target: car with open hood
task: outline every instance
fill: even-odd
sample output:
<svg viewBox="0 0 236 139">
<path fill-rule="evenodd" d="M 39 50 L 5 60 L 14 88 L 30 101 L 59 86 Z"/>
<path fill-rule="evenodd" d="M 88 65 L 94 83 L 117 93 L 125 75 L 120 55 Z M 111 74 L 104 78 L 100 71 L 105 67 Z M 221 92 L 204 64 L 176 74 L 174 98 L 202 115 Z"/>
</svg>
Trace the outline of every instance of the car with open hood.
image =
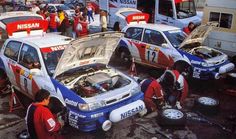
<svg viewBox="0 0 236 139">
<path fill-rule="evenodd" d="M 52 110 L 56 113 L 62 111 L 65 107 L 67 110 L 68 124 L 82 131 L 90 131 L 98 129 L 102 129 L 106 131 L 110 129 L 113 122 L 118 122 L 129 117 L 141 112 L 145 111 L 145 106 L 143 100 L 143 93 L 142 93 L 138 83 L 131 77 L 108 65 L 111 56 L 117 45 L 122 33 L 107 32 L 107 33 L 96 34 L 76 40 L 71 41 L 71 39 L 67 37 L 53 34 L 46 34 L 40 37 L 38 36 L 14 39 L 8 39 L 4 45 L 0 55 L 0 69 L 1 74 L 6 74 L 14 87 L 28 96 L 32 98 L 39 89 L 46 89 L 51 93 L 50 106 L 56 106 L 56 108 Z M 29 65 L 29 61 L 33 61 L 33 64 Z"/>
<path fill-rule="evenodd" d="M 116 54 L 126 61 L 130 61 L 131 57 L 135 58 L 135 62 L 142 64 L 160 68 L 164 68 L 169 67 L 174 68 L 178 70 L 182 73 L 196 78 L 205 80 L 210 79 L 219 79 L 223 75 L 233 70 L 235 65 L 229 61 L 227 55 L 217 50 L 203 45 L 203 42 L 206 41 L 206 37 L 213 27 L 214 26 L 208 25 L 203 25 L 194 30 L 191 34 L 187 37 L 185 33 L 179 28 L 161 24 L 147 24 L 145 25 L 139 24 L 135 25 L 130 25 L 121 30 L 126 33 L 120 41 L 117 49 Z"/>
</svg>

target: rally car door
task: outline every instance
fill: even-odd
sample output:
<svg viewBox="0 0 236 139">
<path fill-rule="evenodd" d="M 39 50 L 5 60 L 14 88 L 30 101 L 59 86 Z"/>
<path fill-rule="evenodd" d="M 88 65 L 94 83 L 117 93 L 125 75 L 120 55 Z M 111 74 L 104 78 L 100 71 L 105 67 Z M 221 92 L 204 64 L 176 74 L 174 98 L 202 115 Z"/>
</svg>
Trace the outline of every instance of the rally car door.
<svg viewBox="0 0 236 139">
<path fill-rule="evenodd" d="M 39 88 L 36 83 L 33 76 L 30 72 L 30 70 L 36 68 L 41 69 L 40 63 L 38 55 L 37 50 L 31 46 L 27 44 L 23 44 L 22 48 L 20 52 L 19 61 L 20 72 L 19 72 L 21 88 L 22 92 L 31 97 L 39 90 Z"/>
<path fill-rule="evenodd" d="M 16 88 L 20 90 L 20 78 L 18 73 L 16 73 L 20 71 L 20 69 L 17 63 L 18 59 L 19 53 L 22 43 L 17 41 L 12 40 L 7 43 L 5 48 L 4 51 L 4 57 L 2 57 L 5 64 L 5 70 L 8 77 L 12 85 L 16 87 Z"/>
<path fill-rule="evenodd" d="M 129 46 L 128 44 L 129 50 L 132 56 L 135 60 L 135 61 L 140 62 L 141 62 L 141 60 L 145 51 L 145 45 L 141 42 L 142 36 L 143 28 L 133 27 L 131 27 L 126 30 L 125 38 L 127 39 Z"/>
<path fill-rule="evenodd" d="M 167 42 L 161 33 L 161 32 L 154 30 L 149 29 L 145 29 L 144 31 L 143 38 L 143 42 L 146 43 L 145 52 L 144 56 L 142 60 L 142 62 L 143 62 L 152 66 L 161 67 L 166 67 L 173 64 L 173 61 L 171 57 L 170 56 L 170 49 L 166 47 L 163 47 L 163 44 L 167 44 Z"/>
</svg>

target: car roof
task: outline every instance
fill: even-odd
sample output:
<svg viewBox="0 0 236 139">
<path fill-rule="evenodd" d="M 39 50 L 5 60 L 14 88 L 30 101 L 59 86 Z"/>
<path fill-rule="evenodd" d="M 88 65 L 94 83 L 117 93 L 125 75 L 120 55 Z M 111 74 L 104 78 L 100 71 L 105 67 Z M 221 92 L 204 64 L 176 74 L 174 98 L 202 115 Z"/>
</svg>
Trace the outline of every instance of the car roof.
<svg viewBox="0 0 236 139">
<path fill-rule="evenodd" d="M 31 36 L 19 38 L 15 38 L 11 40 L 17 40 L 34 46 L 35 47 L 42 48 L 54 46 L 60 45 L 69 44 L 69 43 L 72 39 L 72 38 L 65 36 L 60 35 L 53 33 L 47 33 L 42 36 L 38 35 L 39 36 Z"/>
<path fill-rule="evenodd" d="M 128 25 L 127 28 L 130 27 L 137 27 L 149 29 L 160 31 L 162 31 L 162 32 L 164 31 L 177 30 L 181 29 L 176 27 L 163 24 L 153 24 L 149 23 L 147 24 L 140 24 Z"/>
<path fill-rule="evenodd" d="M 24 16 L 37 16 L 42 17 L 40 15 L 27 11 L 14 11 L 10 12 L 0 13 L 0 20 L 7 18 L 15 17 Z"/>
</svg>

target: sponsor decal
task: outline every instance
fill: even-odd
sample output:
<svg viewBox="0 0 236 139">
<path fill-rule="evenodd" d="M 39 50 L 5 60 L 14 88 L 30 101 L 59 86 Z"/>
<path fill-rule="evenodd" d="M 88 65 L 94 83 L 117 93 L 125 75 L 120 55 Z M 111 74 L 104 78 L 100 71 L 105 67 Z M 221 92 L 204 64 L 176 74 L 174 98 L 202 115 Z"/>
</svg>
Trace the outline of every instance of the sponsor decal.
<svg viewBox="0 0 236 139">
<path fill-rule="evenodd" d="M 63 50 L 68 46 L 64 45 L 57 45 L 59 46 L 55 46 L 49 47 L 41 48 L 41 50 L 43 53 L 47 53 L 57 51 Z"/>
<path fill-rule="evenodd" d="M 84 118 L 87 117 L 78 113 L 76 113 L 72 111 L 70 111 L 69 116 L 69 118 L 78 120 L 79 116 L 80 118 Z"/>
<path fill-rule="evenodd" d="M 73 106 L 77 107 L 78 104 L 79 103 L 72 100 L 70 100 L 66 98 L 65 101 L 65 103 Z"/>
<path fill-rule="evenodd" d="M 47 121 L 50 126 L 50 127 L 54 127 L 56 125 L 55 121 L 51 118 L 47 120 Z"/>
<path fill-rule="evenodd" d="M 22 30 L 26 29 L 39 28 L 40 27 L 40 23 L 29 23 L 27 24 L 18 24 L 17 26 L 17 30 Z"/>
<path fill-rule="evenodd" d="M 139 112 L 140 110 L 141 112 L 144 108 L 142 104 L 141 106 L 139 106 L 130 110 L 129 110 L 125 112 L 120 115 L 121 116 L 121 120 L 129 117 Z"/>
<path fill-rule="evenodd" d="M 133 15 L 132 20 L 141 20 L 145 19 L 145 16 L 134 16 Z"/>
</svg>

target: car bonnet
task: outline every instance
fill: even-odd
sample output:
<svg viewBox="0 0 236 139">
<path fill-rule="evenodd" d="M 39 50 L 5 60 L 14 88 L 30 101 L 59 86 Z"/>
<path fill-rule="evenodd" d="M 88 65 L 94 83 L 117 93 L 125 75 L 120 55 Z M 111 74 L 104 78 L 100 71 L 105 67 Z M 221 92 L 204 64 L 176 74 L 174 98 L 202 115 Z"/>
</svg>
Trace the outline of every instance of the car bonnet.
<svg viewBox="0 0 236 139">
<path fill-rule="evenodd" d="M 117 45 L 119 40 L 123 35 L 122 33 L 108 32 L 104 33 L 99 33 L 91 35 L 88 36 L 83 38 L 72 41 L 64 51 L 61 57 L 57 66 L 54 74 L 54 78 L 68 70 L 87 65 L 98 63 L 106 64 L 107 65 Z"/>
<path fill-rule="evenodd" d="M 186 47 L 191 44 L 196 43 L 204 44 L 203 43 L 204 41 L 207 37 L 210 32 L 216 25 L 217 24 L 212 23 L 211 24 L 201 25 L 199 26 L 191 32 L 192 33 L 188 35 L 185 40 L 181 43 L 180 48 Z"/>
</svg>

